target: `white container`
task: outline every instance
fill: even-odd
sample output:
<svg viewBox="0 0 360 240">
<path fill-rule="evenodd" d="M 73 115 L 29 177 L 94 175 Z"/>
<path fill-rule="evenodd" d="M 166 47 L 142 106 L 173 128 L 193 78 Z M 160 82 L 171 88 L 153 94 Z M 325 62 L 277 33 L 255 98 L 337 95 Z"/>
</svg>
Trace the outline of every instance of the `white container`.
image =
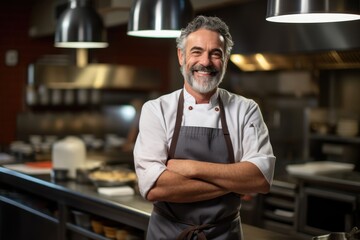
<svg viewBox="0 0 360 240">
<path fill-rule="evenodd" d="M 86 158 L 86 148 L 84 142 L 79 138 L 73 136 L 69 136 L 55 143 L 53 147 L 52 156 L 53 169 L 68 169 L 68 176 L 71 180 L 76 178 L 76 170 L 84 167 Z"/>
</svg>

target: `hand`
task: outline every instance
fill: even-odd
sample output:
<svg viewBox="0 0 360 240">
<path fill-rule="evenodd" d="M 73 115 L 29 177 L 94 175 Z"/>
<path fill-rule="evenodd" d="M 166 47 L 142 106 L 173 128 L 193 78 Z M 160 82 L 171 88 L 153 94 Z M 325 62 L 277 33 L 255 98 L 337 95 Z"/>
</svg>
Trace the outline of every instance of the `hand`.
<svg viewBox="0 0 360 240">
<path fill-rule="evenodd" d="M 196 161 L 192 160 L 176 159 L 171 159 L 167 161 L 167 168 L 168 170 L 179 174 L 188 178 L 192 178 Z"/>
</svg>

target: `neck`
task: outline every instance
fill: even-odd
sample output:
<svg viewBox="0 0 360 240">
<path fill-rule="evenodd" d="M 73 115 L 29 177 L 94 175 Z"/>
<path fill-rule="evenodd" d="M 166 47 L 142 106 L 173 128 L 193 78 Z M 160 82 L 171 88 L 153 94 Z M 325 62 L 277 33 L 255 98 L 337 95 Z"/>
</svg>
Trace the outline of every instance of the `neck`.
<svg viewBox="0 0 360 240">
<path fill-rule="evenodd" d="M 195 98 L 196 104 L 204 104 L 209 103 L 210 100 L 212 96 L 216 91 L 216 89 L 213 90 L 213 91 L 206 93 L 200 93 L 192 89 L 190 85 L 186 82 L 185 83 L 185 88 L 187 92 Z"/>
</svg>

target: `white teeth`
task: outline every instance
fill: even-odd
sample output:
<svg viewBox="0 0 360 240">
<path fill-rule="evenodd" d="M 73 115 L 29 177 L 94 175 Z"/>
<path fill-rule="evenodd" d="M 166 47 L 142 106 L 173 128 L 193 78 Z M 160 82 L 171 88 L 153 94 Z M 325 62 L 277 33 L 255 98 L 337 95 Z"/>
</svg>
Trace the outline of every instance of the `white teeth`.
<svg viewBox="0 0 360 240">
<path fill-rule="evenodd" d="M 198 73 L 205 74 L 209 74 L 211 72 L 203 71 L 198 71 Z"/>
</svg>

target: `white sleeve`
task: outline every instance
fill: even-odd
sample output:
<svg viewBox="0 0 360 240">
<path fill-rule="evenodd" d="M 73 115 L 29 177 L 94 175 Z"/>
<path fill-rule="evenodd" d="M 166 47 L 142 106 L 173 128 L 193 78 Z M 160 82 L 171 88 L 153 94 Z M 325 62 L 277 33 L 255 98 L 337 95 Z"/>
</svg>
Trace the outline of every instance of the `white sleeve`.
<svg viewBox="0 0 360 240">
<path fill-rule="evenodd" d="M 141 195 L 145 198 L 148 192 L 154 184 L 159 176 L 166 168 L 166 163 L 168 155 L 166 131 L 165 124 L 159 103 L 154 101 L 146 102 L 142 108 L 139 123 L 139 132 L 134 149 L 134 158 L 135 168 L 138 179 L 139 188 Z"/>
<path fill-rule="evenodd" d="M 267 127 L 264 121 L 260 110 L 257 104 L 253 103 L 247 112 L 243 128 L 243 155 L 242 161 L 246 161 L 250 162 L 254 164 L 258 167 L 265 177 L 270 184 L 272 183 L 276 159 L 273 153 L 272 147 L 270 141 Z"/>
</svg>

